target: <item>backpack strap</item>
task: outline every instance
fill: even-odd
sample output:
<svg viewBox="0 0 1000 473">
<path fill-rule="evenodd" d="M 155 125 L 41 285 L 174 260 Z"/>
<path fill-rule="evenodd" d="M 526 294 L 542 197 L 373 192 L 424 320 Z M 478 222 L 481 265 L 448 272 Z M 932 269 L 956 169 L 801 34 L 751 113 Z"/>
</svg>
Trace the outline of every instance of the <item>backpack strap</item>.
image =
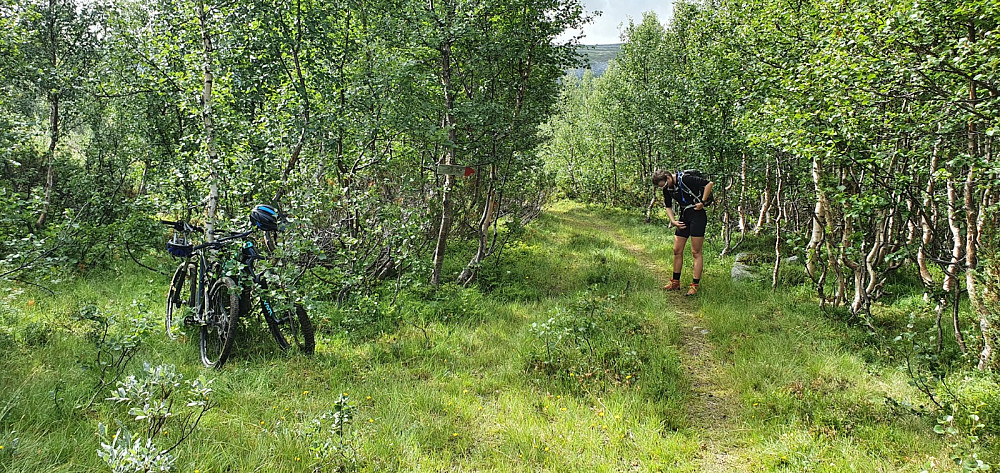
<svg viewBox="0 0 1000 473">
<path fill-rule="evenodd" d="M 694 194 L 683 182 L 684 172 L 678 170 L 677 175 L 677 179 L 678 185 L 681 191 L 682 204 L 687 204 L 682 197 L 686 194 L 690 195 L 693 200 L 695 204 L 701 202 L 700 197 Z"/>
</svg>

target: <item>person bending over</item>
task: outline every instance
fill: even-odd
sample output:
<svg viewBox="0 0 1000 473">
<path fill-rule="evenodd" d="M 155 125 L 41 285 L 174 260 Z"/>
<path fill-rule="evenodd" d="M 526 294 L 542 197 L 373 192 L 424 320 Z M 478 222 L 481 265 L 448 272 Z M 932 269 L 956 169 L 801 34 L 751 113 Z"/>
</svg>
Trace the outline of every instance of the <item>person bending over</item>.
<svg viewBox="0 0 1000 473">
<path fill-rule="evenodd" d="M 683 266 L 683 251 L 687 241 L 691 239 L 691 249 L 693 260 L 693 280 L 686 295 L 691 296 L 698 292 L 703 266 L 703 258 L 702 251 L 707 223 L 707 213 L 704 207 L 704 202 L 710 199 L 713 183 L 703 177 L 689 173 L 677 172 L 673 173 L 657 169 L 652 176 L 653 184 L 662 189 L 666 211 L 672 225 L 676 227 L 673 251 L 673 275 L 669 284 L 663 289 L 672 290 L 680 290 L 680 278 Z M 672 202 L 678 203 L 679 220 L 674 212 Z"/>
</svg>

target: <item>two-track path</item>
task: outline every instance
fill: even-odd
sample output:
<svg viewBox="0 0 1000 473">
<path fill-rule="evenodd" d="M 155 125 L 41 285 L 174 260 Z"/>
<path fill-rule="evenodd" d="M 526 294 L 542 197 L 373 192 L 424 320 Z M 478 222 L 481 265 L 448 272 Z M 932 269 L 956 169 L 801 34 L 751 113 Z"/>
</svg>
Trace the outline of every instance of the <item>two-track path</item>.
<svg viewBox="0 0 1000 473">
<path fill-rule="evenodd" d="M 697 299 L 684 296 L 686 289 L 682 291 L 664 291 L 664 296 L 672 300 L 682 331 L 679 356 L 690 383 L 691 395 L 686 407 L 690 428 L 701 441 L 701 452 L 697 462 L 699 471 L 743 471 L 748 465 L 741 465 L 738 457 L 729 453 L 741 446 L 734 443 L 735 431 L 741 427 L 734 417 L 738 400 L 735 391 L 724 382 L 723 367 L 713 353 L 713 346 L 698 307 Z M 556 217 L 575 227 L 583 227 L 598 231 L 628 251 L 642 267 L 649 271 L 661 285 L 666 284 L 672 277 L 672 261 L 658 261 L 651 254 L 649 250 L 609 222 L 598 219 L 582 219 L 566 213 L 555 213 Z M 670 234 L 665 232 L 664 238 L 670 238 Z"/>
</svg>

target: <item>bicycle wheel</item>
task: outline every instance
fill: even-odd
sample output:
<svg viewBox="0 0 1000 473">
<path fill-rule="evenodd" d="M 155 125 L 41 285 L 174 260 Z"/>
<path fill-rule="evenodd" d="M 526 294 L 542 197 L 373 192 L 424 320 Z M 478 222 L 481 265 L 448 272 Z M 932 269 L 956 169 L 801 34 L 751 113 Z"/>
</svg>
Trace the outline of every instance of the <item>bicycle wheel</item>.
<svg viewBox="0 0 1000 473">
<path fill-rule="evenodd" d="M 239 311 L 240 292 L 232 278 L 224 277 L 215 281 L 209 294 L 208 307 L 205 321 L 201 328 L 200 351 L 203 364 L 207 367 L 221 368 L 229 356 L 235 336 Z"/>
<path fill-rule="evenodd" d="M 182 262 L 177 268 L 172 278 L 168 292 L 165 317 L 165 327 L 167 335 L 170 339 L 176 339 L 175 327 L 178 325 L 174 320 L 182 306 L 192 307 L 197 292 L 194 265 L 187 262 Z"/>
<path fill-rule="evenodd" d="M 315 332 L 306 310 L 302 305 L 296 303 L 291 309 L 273 311 L 270 302 L 261 299 L 261 307 L 264 312 L 264 317 L 271 333 L 282 350 L 287 350 L 293 345 L 305 354 L 313 354 L 315 349 Z"/>
</svg>

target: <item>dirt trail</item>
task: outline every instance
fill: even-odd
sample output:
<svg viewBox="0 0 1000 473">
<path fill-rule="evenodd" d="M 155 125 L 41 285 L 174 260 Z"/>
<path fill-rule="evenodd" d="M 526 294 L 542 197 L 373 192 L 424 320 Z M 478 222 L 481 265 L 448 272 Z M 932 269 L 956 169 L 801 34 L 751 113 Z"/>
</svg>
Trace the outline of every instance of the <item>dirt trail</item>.
<svg viewBox="0 0 1000 473">
<path fill-rule="evenodd" d="M 692 397 L 687 406 L 687 411 L 690 427 L 700 437 L 702 450 L 697 471 L 738 471 L 746 469 L 730 452 L 740 447 L 732 442 L 733 433 L 738 427 L 733 418 L 738 398 L 735 391 L 724 383 L 723 368 L 712 354 L 713 346 L 708 337 L 709 333 L 698 311 L 696 299 L 685 297 L 686 287 L 681 291 L 664 292 L 664 296 L 671 299 L 681 325 L 682 333 L 679 355 L 691 385 Z M 599 220 L 576 218 L 567 214 L 556 214 L 559 218 L 572 222 L 573 226 L 590 228 L 602 232 L 625 249 L 662 284 L 666 284 L 672 277 L 671 261 L 656 261 L 645 247 L 637 243 L 619 229 Z M 688 269 L 690 264 L 690 252 L 686 256 Z"/>
</svg>

